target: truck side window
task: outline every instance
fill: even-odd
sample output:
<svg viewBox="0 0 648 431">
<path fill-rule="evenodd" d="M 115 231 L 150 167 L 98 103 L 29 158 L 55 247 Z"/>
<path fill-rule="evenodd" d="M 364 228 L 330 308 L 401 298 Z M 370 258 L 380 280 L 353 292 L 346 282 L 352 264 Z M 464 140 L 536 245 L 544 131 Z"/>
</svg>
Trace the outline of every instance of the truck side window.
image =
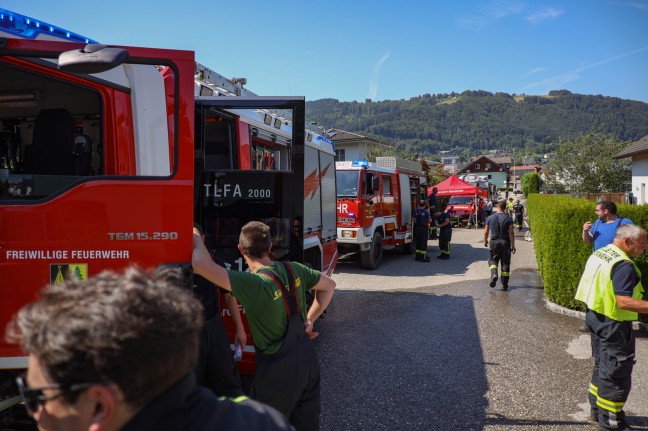
<svg viewBox="0 0 648 431">
<path fill-rule="evenodd" d="M 387 175 L 383 175 L 382 177 L 383 189 L 383 195 L 390 195 L 392 194 L 391 189 L 391 177 Z"/>
<path fill-rule="evenodd" d="M 373 189 L 374 183 L 374 175 L 371 173 L 365 173 L 365 175 L 363 175 L 363 195 L 367 196 L 368 195 L 373 195 L 373 194 L 378 191 Z"/>
<path fill-rule="evenodd" d="M 204 127 L 203 131 L 197 131 L 196 137 L 201 136 L 204 143 L 204 170 L 230 169 L 234 168 L 232 149 L 233 145 L 233 129 L 232 120 L 223 114 L 213 111 L 206 111 L 204 117 Z M 201 125 L 197 121 L 196 128 Z M 200 143 L 200 138 L 195 140 Z"/>
<path fill-rule="evenodd" d="M 0 60 L 0 73 L 5 91 L 0 91 L 0 199 L 42 199 L 58 192 L 85 177 L 103 174 L 102 119 L 102 99 L 97 91 Z"/>
</svg>

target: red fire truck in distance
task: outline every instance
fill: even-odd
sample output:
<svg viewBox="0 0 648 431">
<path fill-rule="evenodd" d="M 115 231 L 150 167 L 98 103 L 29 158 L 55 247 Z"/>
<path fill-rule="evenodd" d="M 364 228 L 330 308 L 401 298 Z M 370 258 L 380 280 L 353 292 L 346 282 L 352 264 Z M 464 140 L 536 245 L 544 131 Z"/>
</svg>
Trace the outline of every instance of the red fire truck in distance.
<svg viewBox="0 0 648 431">
<path fill-rule="evenodd" d="M 377 157 L 375 164 L 364 161 L 352 161 L 336 162 L 338 233 L 338 247 L 341 252 L 359 252 L 362 266 L 369 269 L 379 268 L 385 250 L 402 247 L 404 253 L 411 254 L 414 250 L 411 219 L 412 212 L 418 205 L 418 201 L 426 197 L 426 176 L 420 163 L 394 157 Z"/>
<path fill-rule="evenodd" d="M 207 245 L 218 261 L 233 269 L 246 270 L 236 250 L 239 228 L 250 220 L 262 220 L 271 226 L 276 257 L 300 261 L 331 274 L 337 261 L 335 198 L 334 146 L 328 139 L 305 129 L 304 98 L 249 97 L 240 83 L 227 80 L 195 62 L 192 51 L 105 46 L 50 24 L 0 9 L 0 224 L 0 329 L 4 330 L 7 322 L 25 303 L 34 300 L 42 287 L 72 277 L 84 279 L 106 269 L 118 269 L 134 263 L 144 267 L 190 266 L 192 242 L 190 226 L 197 220 L 205 229 Z M 0 338 L 0 388 L 7 388 L 4 381 L 26 366 L 27 359 L 17 346 L 9 345 Z M 248 346 L 239 367 L 244 374 L 253 371 L 253 348 Z M 0 411 L 20 399 L 0 390 Z"/>
</svg>

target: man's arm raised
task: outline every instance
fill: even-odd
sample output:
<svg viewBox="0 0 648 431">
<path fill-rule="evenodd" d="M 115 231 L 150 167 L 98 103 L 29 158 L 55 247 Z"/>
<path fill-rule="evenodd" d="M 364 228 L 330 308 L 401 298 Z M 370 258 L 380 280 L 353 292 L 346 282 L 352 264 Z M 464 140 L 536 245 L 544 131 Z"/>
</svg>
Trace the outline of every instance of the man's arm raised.
<svg viewBox="0 0 648 431">
<path fill-rule="evenodd" d="M 193 243 L 192 262 L 193 272 L 201 276 L 227 291 L 231 291 L 231 287 L 226 269 L 214 262 L 209 252 L 203 243 L 200 232 L 194 228 L 193 231 Z"/>
</svg>

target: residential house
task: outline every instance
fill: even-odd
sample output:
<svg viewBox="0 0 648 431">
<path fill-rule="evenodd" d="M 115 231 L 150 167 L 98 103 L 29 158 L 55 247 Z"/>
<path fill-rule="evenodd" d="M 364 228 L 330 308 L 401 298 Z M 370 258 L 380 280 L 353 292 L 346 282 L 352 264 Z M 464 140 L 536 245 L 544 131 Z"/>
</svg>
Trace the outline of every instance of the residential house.
<svg viewBox="0 0 648 431">
<path fill-rule="evenodd" d="M 632 177 L 631 194 L 627 197 L 631 198 L 631 202 L 637 204 L 644 204 L 648 203 L 648 199 L 646 187 L 648 183 L 648 135 L 634 142 L 626 148 L 614 156 L 613 159 L 631 158 L 632 162 Z"/>
<path fill-rule="evenodd" d="M 467 164 L 457 171 L 456 175 L 465 174 L 475 174 L 479 176 L 485 176 L 499 189 L 505 188 L 507 185 L 508 174 L 507 170 L 493 160 L 485 156 L 480 156 Z"/>
<path fill-rule="evenodd" d="M 367 159 L 369 152 L 373 149 L 391 149 L 395 146 L 392 143 L 374 138 L 358 134 L 337 129 L 334 129 L 328 133 L 330 138 L 333 142 L 336 150 L 335 161 L 349 161 Z"/>
<path fill-rule="evenodd" d="M 521 178 L 527 173 L 532 172 L 538 173 L 541 171 L 541 167 L 537 165 L 523 165 L 521 166 L 512 166 L 509 171 L 510 173 L 510 180 L 511 186 L 513 190 L 522 190 Z"/>
<path fill-rule="evenodd" d="M 456 153 L 455 155 L 455 150 L 448 150 L 439 152 L 440 160 L 443 165 L 443 169 L 448 173 L 453 174 L 459 170 L 460 158 Z"/>
</svg>

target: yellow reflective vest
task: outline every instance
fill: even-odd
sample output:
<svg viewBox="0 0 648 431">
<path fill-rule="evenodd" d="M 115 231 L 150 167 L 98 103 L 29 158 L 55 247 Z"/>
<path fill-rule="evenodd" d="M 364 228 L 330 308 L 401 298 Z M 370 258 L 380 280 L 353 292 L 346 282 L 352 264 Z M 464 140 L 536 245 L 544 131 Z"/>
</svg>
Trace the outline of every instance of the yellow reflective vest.
<svg viewBox="0 0 648 431">
<path fill-rule="evenodd" d="M 585 303 L 589 309 L 617 321 L 632 321 L 638 319 L 638 313 L 622 309 L 617 306 L 616 298 L 612 282 L 612 270 L 615 265 L 623 261 L 628 261 L 632 263 L 640 279 L 641 272 L 631 259 L 617 246 L 611 244 L 597 250 L 589 257 L 575 296 L 576 299 Z M 641 299 L 644 291 L 640 281 L 634 288 L 632 298 Z"/>
</svg>

